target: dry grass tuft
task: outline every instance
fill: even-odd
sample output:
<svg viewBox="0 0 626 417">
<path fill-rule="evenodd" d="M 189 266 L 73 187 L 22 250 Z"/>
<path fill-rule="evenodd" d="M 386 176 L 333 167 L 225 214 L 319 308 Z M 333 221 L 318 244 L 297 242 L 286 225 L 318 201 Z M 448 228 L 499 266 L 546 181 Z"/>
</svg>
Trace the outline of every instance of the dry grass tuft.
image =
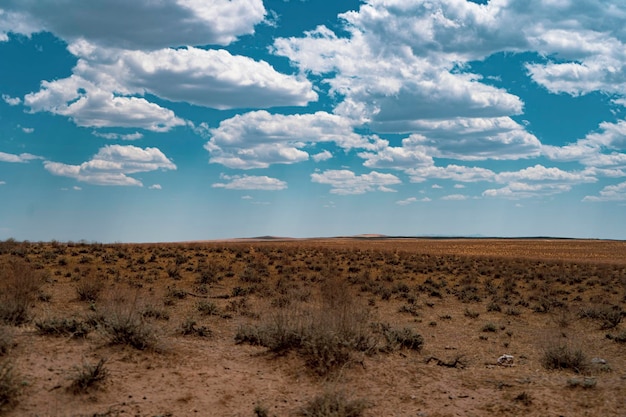
<svg viewBox="0 0 626 417">
<path fill-rule="evenodd" d="M 13 364 L 10 360 L 6 359 L 0 362 L 0 412 L 2 412 L 15 404 L 19 390 L 19 386 L 15 372 L 13 370 Z"/>
<path fill-rule="evenodd" d="M 83 393 L 93 388 L 97 387 L 107 378 L 109 373 L 105 366 L 106 359 L 102 358 L 97 363 L 91 364 L 86 362 L 81 365 L 74 368 L 74 373 L 71 384 L 68 388 L 69 391 L 75 394 Z"/>
<path fill-rule="evenodd" d="M 322 394 L 317 396 L 307 403 L 300 411 L 300 415 L 306 417 L 359 417 L 363 415 L 363 411 L 367 408 L 367 404 L 362 400 L 349 400 L 342 392 L 327 391 Z"/>
<path fill-rule="evenodd" d="M 12 259 L 5 263 L 0 265 L 0 320 L 7 324 L 16 325 L 20 325 L 29 321 L 31 304 L 35 301 L 41 287 L 44 281 L 44 277 L 42 273 L 33 269 L 24 261 L 20 259 Z"/>
</svg>

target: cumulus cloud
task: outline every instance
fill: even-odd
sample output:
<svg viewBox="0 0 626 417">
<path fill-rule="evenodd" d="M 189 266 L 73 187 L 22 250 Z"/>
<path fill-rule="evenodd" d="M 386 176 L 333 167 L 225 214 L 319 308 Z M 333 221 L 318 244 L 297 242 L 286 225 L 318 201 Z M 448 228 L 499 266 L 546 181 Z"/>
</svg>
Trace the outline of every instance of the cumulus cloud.
<svg viewBox="0 0 626 417">
<path fill-rule="evenodd" d="M 8 95 L 4 94 L 3 93 L 1 97 L 4 102 L 11 106 L 16 106 L 20 104 L 21 104 L 21 98 L 17 97 L 12 97 Z"/>
<path fill-rule="evenodd" d="M 213 0 L 209 2 L 201 0 L 166 0 L 157 2 L 150 0 L 93 0 L 89 1 L 75 0 L 4 0 L 0 10 L 0 31 L 20 33 L 28 35 L 38 31 L 50 31 L 59 37 L 70 41 L 85 39 L 103 46 L 121 47 L 127 49 L 156 49 L 166 47 L 186 45 L 229 44 L 242 35 L 254 33 L 254 26 L 262 22 L 266 14 L 262 0 Z"/>
<path fill-rule="evenodd" d="M 411 169 L 406 170 L 411 182 L 417 183 L 426 181 L 428 179 L 446 179 L 461 182 L 468 182 L 491 181 L 495 179 L 496 174 L 491 170 L 479 167 L 470 167 L 451 164 L 444 167 L 434 165 Z"/>
<path fill-rule="evenodd" d="M 583 171 L 573 172 L 569 171 L 565 171 L 559 168 L 553 167 L 548 168 L 538 164 L 518 171 L 510 171 L 498 173 L 496 176 L 496 181 L 501 182 L 532 181 L 552 182 L 577 183 L 575 184 L 595 182 L 598 180 L 594 176 L 587 172 Z"/>
<path fill-rule="evenodd" d="M 97 185 L 120 186 L 143 186 L 142 182 L 128 175 L 159 170 L 176 170 L 176 165 L 170 160 L 157 148 L 147 148 L 143 149 L 135 146 L 107 145 L 99 150 L 97 154 L 90 160 L 79 165 L 71 165 L 49 161 L 44 162 L 44 168 L 54 175 L 74 178 L 79 181 Z"/>
<path fill-rule="evenodd" d="M 436 144 L 434 156 L 466 160 L 493 159 L 518 159 L 538 156 L 541 151 L 539 140 L 508 117 L 523 113 L 523 102 L 515 95 L 484 83 L 480 76 L 464 72 L 464 63 L 483 59 L 497 52 L 539 52 L 545 62 L 531 62 L 526 66 L 529 76 L 552 92 L 579 95 L 597 91 L 617 95 L 613 102 L 620 105 L 626 92 L 626 31 L 623 24 L 626 8 L 623 1 L 585 2 L 532 0 L 527 2 L 491 1 L 483 5 L 468 1 L 438 0 L 367 0 L 357 9 L 340 15 L 345 35 L 339 35 L 323 25 L 299 37 L 278 38 L 273 45 L 275 53 L 289 58 L 301 71 L 324 76 L 333 93 L 342 99 L 334 112 L 366 124 L 375 132 L 418 133 Z"/>
<path fill-rule="evenodd" d="M 319 162 L 328 160 L 332 158 L 333 157 L 332 153 L 327 150 L 325 150 L 321 152 L 312 156 L 312 157 L 315 162 Z"/>
<path fill-rule="evenodd" d="M 101 48 L 85 41 L 79 41 L 72 44 L 67 48 L 80 59 L 73 71 L 74 75 L 90 81 L 106 90 L 129 94 L 151 94 L 174 102 L 179 101 L 219 109 L 305 105 L 309 102 L 317 100 L 317 95 L 312 89 L 312 84 L 306 79 L 279 73 L 265 61 L 256 61 L 248 57 L 233 55 L 224 49 L 208 50 L 192 47 L 176 49 L 167 48 L 151 51 L 141 51 Z"/>
<path fill-rule="evenodd" d="M 400 169 L 406 169 L 413 168 L 417 166 L 432 165 L 433 161 L 431 155 L 434 151 L 426 145 L 426 139 L 420 135 L 411 135 L 410 137 L 403 139 L 401 147 L 395 147 L 389 146 L 389 142 L 385 140 L 378 140 L 373 151 L 359 153 L 358 156 L 365 159 L 364 166 L 371 168 Z"/>
<path fill-rule="evenodd" d="M 488 189 L 483 192 L 483 196 L 488 197 L 501 197 L 511 199 L 517 199 L 537 197 L 552 195 L 570 191 L 572 187 L 570 184 L 557 184 L 551 183 L 531 184 L 520 182 L 513 182 L 503 187 L 496 189 Z"/>
<path fill-rule="evenodd" d="M 159 184 L 154 184 L 148 187 L 150 189 L 161 190 L 162 188 L 163 187 Z"/>
<path fill-rule="evenodd" d="M 218 127 L 208 131 L 212 139 L 205 145 L 211 156 L 209 162 L 223 164 L 228 167 L 241 169 L 266 168 L 272 164 L 291 164 L 308 160 L 309 154 L 303 149 L 309 144 L 325 142 L 333 142 L 344 149 L 372 147 L 367 139 L 358 134 L 354 133 L 351 121 L 342 117 L 324 112 L 290 115 L 272 114 L 263 110 L 238 115 L 221 122 Z"/>
<path fill-rule="evenodd" d="M 488 189 L 483 192 L 483 196 L 490 197 L 500 197 L 514 199 L 537 197 L 552 195 L 570 191 L 573 186 L 585 183 L 593 183 L 598 180 L 593 171 L 586 170 L 582 171 L 565 171 L 559 168 L 553 167 L 548 168 L 541 165 L 537 165 L 516 171 L 507 171 L 496 174 L 495 181 L 508 184 L 503 187 L 499 188 Z"/>
<path fill-rule="evenodd" d="M 418 202 L 430 202 L 431 200 L 430 198 L 426 197 L 419 199 L 415 197 L 409 197 L 409 198 L 402 200 L 400 200 L 396 201 L 396 204 L 403 206 L 409 205 Z"/>
<path fill-rule="evenodd" d="M 30 154 L 31 153 L 23 153 L 18 155 L 2 152 L 0 152 L 0 162 L 19 163 L 24 163 L 28 162 L 32 160 L 43 159 L 42 157 Z"/>
<path fill-rule="evenodd" d="M 91 133 L 95 136 L 111 140 L 119 140 L 130 141 L 142 139 L 144 135 L 140 132 L 136 132 L 128 134 L 112 133 L 104 133 L 95 131 Z"/>
<path fill-rule="evenodd" d="M 32 112 L 46 111 L 69 117 L 79 126 L 88 127 L 116 127 L 139 128 L 159 132 L 168 131 L 177 126 L 182 126 L 187 123 L 175 115 L 173 111 L 150 102 L 143 98 L 133 97 L 117 96 L 112 92 L 104 90 L 80 77 L 74 75 L 68 78 L 50 82 L 42 81 L 42 89 L 38 92 L 25 95 L 24 104 L 31 108 Z"/>
<path fill-rule="evenodd" d="M 453 201 L 462 201 L 468 199 L 468 196 L 460 194 L 451 194 L 453 195 L 448 195 L 441 197 L 442 200 Z"/>
<path fill-rule="evenodd" d="M 212 185 L 212 187 L 238 190 L 254 190 L 275 191 L 282 190 L 287 188 L 287 183 L 284 181 L 266 176 L 250 176 L 246 175 L 242 176 L 233 176 L 221 175 L 220 178 L 229 182 L 221 183 L 216 183 Z"/>
<path fill-rule="evenodd" d="M 601 190 L 597 196 L 585 196 L 582 201 L 589 202 L 614 201 L 626 201 L 626 181 L 618 184 L 606 186 Z"/>
<path fill-rule="evenodd" d="M 315 183 L 326 184 L 331 186 L 331 193 L 340 195 L 361 194 L 374 191 L 391 192 L 395 192 L 388 186 L 400 184 L 401 180 L 397 177 L 391 174 L 377 172 L 373 171 L 368 174 L 357 175 L 353 172 L 349 170 L 328 170 L 321 173 L 315 173 L 311 174 L 311 180 Z"/>
</svg>

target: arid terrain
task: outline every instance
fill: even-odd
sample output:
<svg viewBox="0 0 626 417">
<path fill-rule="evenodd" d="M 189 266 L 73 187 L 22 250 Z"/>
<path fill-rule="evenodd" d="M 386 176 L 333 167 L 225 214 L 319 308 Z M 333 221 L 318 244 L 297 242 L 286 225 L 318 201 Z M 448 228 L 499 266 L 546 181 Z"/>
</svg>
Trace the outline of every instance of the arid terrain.
<svg viewBox="0 0 626 417">
<path fill-rule="evenodd" d="M 402 239 L 365 237 L 361 238 L 294 240 L 267 239 L 169 244 L 116 244 L 0 242 L 0 414 L 8 416 L 426 416 L 626 416 L 626 241 L 531 239 Z"/>
</svg>

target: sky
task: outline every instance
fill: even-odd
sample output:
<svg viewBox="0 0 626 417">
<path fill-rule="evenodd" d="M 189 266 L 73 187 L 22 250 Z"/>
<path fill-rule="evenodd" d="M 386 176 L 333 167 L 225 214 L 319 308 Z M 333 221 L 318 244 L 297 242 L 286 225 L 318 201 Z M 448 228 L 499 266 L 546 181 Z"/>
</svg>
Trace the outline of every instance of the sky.
<svg viewBox="0 0 626 417">
<path fill-rule="evenodd" d="M 262 236 L 323 237 L 368 234 L 411 236 L 537 236 L 626 239 L 626 3 L 622 0 L 211 0 L 1 0 L 0 15 L 0 239 L 117 242 L 162 242 Z"/>
</svg>

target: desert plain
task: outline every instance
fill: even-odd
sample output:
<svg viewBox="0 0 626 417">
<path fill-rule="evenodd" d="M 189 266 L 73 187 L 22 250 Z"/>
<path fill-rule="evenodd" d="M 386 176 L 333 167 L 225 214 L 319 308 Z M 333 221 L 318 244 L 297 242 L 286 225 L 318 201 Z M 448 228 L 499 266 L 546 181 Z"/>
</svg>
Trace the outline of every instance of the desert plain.
<svg viewBox="0 0 626 417">
<path fill-rule="evenodd" d="M 64 242 L 0 242 L 0 416 L 352 416 L 626 416 L 626 241 L 551 239 L 422 239 L 373 237 L 314 239 L 273 239 L 147 244 L 111 244 Z"/>
</svg>

